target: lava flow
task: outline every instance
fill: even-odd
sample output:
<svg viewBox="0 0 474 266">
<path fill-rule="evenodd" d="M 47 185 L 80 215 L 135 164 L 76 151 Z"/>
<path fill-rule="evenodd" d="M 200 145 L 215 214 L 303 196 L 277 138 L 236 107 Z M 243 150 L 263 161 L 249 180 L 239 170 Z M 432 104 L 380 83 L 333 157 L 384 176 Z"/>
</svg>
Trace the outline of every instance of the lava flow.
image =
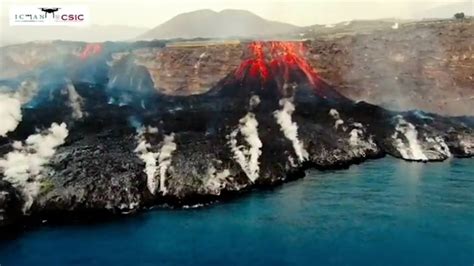
<svg viewBox="0 0 474 266">
<path fill-rule="evenodd" d="M 84 49 L 79 56 L 83 61 L 91 56 L 101 53 L 102 49 L 102 45 L 100 44 L 87 44 Z"/>
<path fill-rule="evenodd" d="M 316 72 L 304 58 L 304 47 L 302 42 L 284 42 L 280 41 L 264 42 L 256 41 L 249 44 L 248 49 L 249 49 L 250 57 L 242 62 L 235 73 L 235 78 L 242 81 L 247 76 L 259 80 L 263 88 L 270 80 L 279 80 L 283 79 L 284 84 L 292 81 L 291 78 L 292 73 L 298 72 L 302 72 L 311 86 L 316 87 L 318 81 L 320 80 Z"/>
</svg>

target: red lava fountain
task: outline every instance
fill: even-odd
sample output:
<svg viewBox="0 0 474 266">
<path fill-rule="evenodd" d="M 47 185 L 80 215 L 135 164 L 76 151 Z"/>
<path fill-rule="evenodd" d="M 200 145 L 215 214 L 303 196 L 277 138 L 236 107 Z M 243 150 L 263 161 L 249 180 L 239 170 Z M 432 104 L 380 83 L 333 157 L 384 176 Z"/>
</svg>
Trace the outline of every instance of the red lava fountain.
<svg viewBox="0 0 474 266">
<path fill-rule="evenodd" d="M 242 81 L 247 75 L 255 79 L 259 79 L 262 87 L 271 79 L 283 79 L 283 82 L 290 82 L 290 78 L 291 73 L 298 71 L 302 72 L 312 86 L 316 87 L 317 83 L 320 79 L 315 71 L 306 60 L 304 57 L 304 47 L 302 42 L 288 42 L 278 41 L 264 42 L 256 41 L 249 44 L 248 49 L 249 54 L 248 58 L 243 61 L 235 72 L 235 78 Z"/>
<path fill-rule="evenodd" d="M 79 56 L 83 61 L 91 56 L 101 53 L 102 49 L 102 45 L 100 44 L 87 44 L 84 49 Z"/>
</svg>

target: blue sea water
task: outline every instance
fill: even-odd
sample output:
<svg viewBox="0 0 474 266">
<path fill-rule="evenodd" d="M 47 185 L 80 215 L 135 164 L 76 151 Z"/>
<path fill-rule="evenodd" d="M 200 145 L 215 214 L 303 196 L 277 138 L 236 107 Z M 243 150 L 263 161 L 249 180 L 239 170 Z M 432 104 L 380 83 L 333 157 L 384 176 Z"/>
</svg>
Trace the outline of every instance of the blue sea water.
<svg viewBox="0 0 474 266">
<path fill-rule="evenodd" d="M 474 266 L 474 160 L 468 159 L 426 164 L 405 162 L 391 158 L 387 158 L 354 166 L 347 170 L 321 172 L 309 171 L 306 178 L 286 184 L 271 191 L 255 192 L 235 200 L 202 208 L 182 210 L 156 210 L 109 222 L 91 225 L 47 226 L 22 234 L 15 239 L 0 243 L 0 266 L 19 265 L 264 265 L 458 265 Z"/>
</svg>

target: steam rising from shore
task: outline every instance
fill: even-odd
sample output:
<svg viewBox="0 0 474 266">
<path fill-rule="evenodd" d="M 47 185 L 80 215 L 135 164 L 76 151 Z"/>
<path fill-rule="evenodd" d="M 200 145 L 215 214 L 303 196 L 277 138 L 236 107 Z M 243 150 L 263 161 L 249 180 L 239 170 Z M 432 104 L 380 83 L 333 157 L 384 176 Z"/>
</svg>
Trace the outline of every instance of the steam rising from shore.
<svg viewBox="0 0 474 266">
<path fill-rule="evenodd" d="M 261 152 L 262 143 L 258 135 L 258 122 L 255 117 L 255 113 L 249 112 L 244 117 L 239 120 L 239 126 L 230 134 L 229 139 L 230 137 L 229 143 L 231 150 L 234 154 L 234 158 L 241 167 L 249 179 L 253 182 L 259 177 L 259 159 Z M 253 96 L 250 100 L 251 109 L 255 107 L 259 104 L 260 100 L 258 96 Z M 242 145 L 238 146 L 237 135 L 241 133 L 249 147 Z"/>
<path fill-rule="evenodd" d="M 0 94 L 0 136 L 4 137 L 9 132 L 14 131 L 22 119 L 21 106 L 21 101 L 16 98 L 10 96 L 6 94 Z"/>
<path fill-rule="evenodd" d="M 169 135 L 165 135 L 161 149 L 159 154 L 158 161 L 159 165 L 158 166 L 160 173 L 160 190 L 163 194 L 167 194 L 167 189 L 165 184 L 166 178 L 166 174 L 168 169 L 171 164 L 172 153 L 176 150 L 177 146 L 175 142 L 174 141 L 174 135 L 173 133 Z"/>
<path fill-rule="evenodd" d="M 29 136 L 24 143 L 18 141 L 13 144 L 14 150 L 6 154 L 4 158 L 0 159 L 0 168 L 5 176 L 5 180 L 9 182 L 15 187 L 22 191 L 25 199 L 24 211 L 27 211 L 31 206 L 35 197 L 39 192 L 42 177 L 40 172 L 54 154 L 57 147 L 63 144 L 69 132 L 65 123 L 60 124 L 53 123 L 49 129 L 42 133 L 34 134 Z"/>
<path fill-rule="evenodd" d="M 344 126 L 344 122 L 340 117 L 340 116 L 339 112 L 335 109 L 330 109 L 329 113 L 330 117 L 331 115 L 335 121 L 334 127 L 337 131 L 339 128 L 340 127 L 342 127 L 342 130 L 345 131 L 346 131 L 346 127 Z"/>
<path fill-rule="evenodd" d="M 428 159 L 424 153 L 422 148 L 418 140 L 418 133 L 414 125 L 404 120 L 402 116 L 397 115 L 398 122 L 395 128 L 395 132 L 392 136 L 392 138 L 395 142 L 395 146 L 403 159 L 423 161 L 427 161 Z M 407 143 L 404 142 L 404 138 L 405 139 Z"/>
<path fill-rule="evenodd" d="M 138 154 L 140 158 L 145 163 L 145 167 L 144 171 L 147 176 L 147 187 L 152 194 L 155 194 L 159 184 L 159 191 L 166 195 L 167 190 L 165 184 L 167 171 L 171 163 L 172 153 L 176 150 L 177 146 L 174 140 L 174 134 L 165 135 L 159 152 L 153 152 L 151 144 L 146 141 L 145 134 L 157 134 L 159 129 L 151 127 L 143 128 L 143 127 L 139 129 L 139 133 L 137 138 L 139 143 L 134 152 Z M 159 179 L 157 174 L 159 171 Z"/>
<path fill-rule="evenodd" d="M 138 154 L 140 159 L 145 163 L 145 167 L 144 171 L 147 176 L 147 186 L 151 194 L 155 194 L 156 190 L 158 186 L 158 181 L 156 178 L 156 166 L 157 158 L 159 154 L 152 151 L 151 148 L 151 144 L 148 143 L 145 137 L 145 133 L 151 134 L 159 132 L 156 128 L 149 127 L 147 128 L 141 128 L 138 130 L 138 134 L 137 138 L 139 143 L 135 149 L 134 152 Z"/>
<path fill-rule="evenodd" d="M 274 116 L 277 122 L 280 126 L 282 131 L 287 139 L 288 139 L 292 142 L 294 150 L 297 156 L 299 161 L 302 162 L 308 159 L 308 152 L 304 149 L 303 144 L 298 138 L 298 127 L 296 123 L 292 121 L 292 115 L 295 109 L 291 99 L 287 98 L 282 98 L 279 103 L 282 109 L 274 112 Z"/>
</svg>

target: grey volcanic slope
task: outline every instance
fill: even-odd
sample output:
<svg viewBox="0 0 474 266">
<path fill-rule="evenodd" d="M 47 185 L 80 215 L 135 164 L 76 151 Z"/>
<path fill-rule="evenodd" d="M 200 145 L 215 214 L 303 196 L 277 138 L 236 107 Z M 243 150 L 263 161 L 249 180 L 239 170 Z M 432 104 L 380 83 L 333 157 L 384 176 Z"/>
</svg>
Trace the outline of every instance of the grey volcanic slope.
<svg viewBox="0 0 474 266">
<path fill-rule="evenodd" d="M 161 39 L 184 38 L 194 38 L 198 37 L 209 38 L 244 37 L 251 37 L 286 33 L 297 29 L 298 27 L 290 24 L 266 20 L 248 11 L 227 9 L 219 12 L 208 10 L 200 10 L 178 15 L 138 37 L 138 39 Z"/>
</svg>

